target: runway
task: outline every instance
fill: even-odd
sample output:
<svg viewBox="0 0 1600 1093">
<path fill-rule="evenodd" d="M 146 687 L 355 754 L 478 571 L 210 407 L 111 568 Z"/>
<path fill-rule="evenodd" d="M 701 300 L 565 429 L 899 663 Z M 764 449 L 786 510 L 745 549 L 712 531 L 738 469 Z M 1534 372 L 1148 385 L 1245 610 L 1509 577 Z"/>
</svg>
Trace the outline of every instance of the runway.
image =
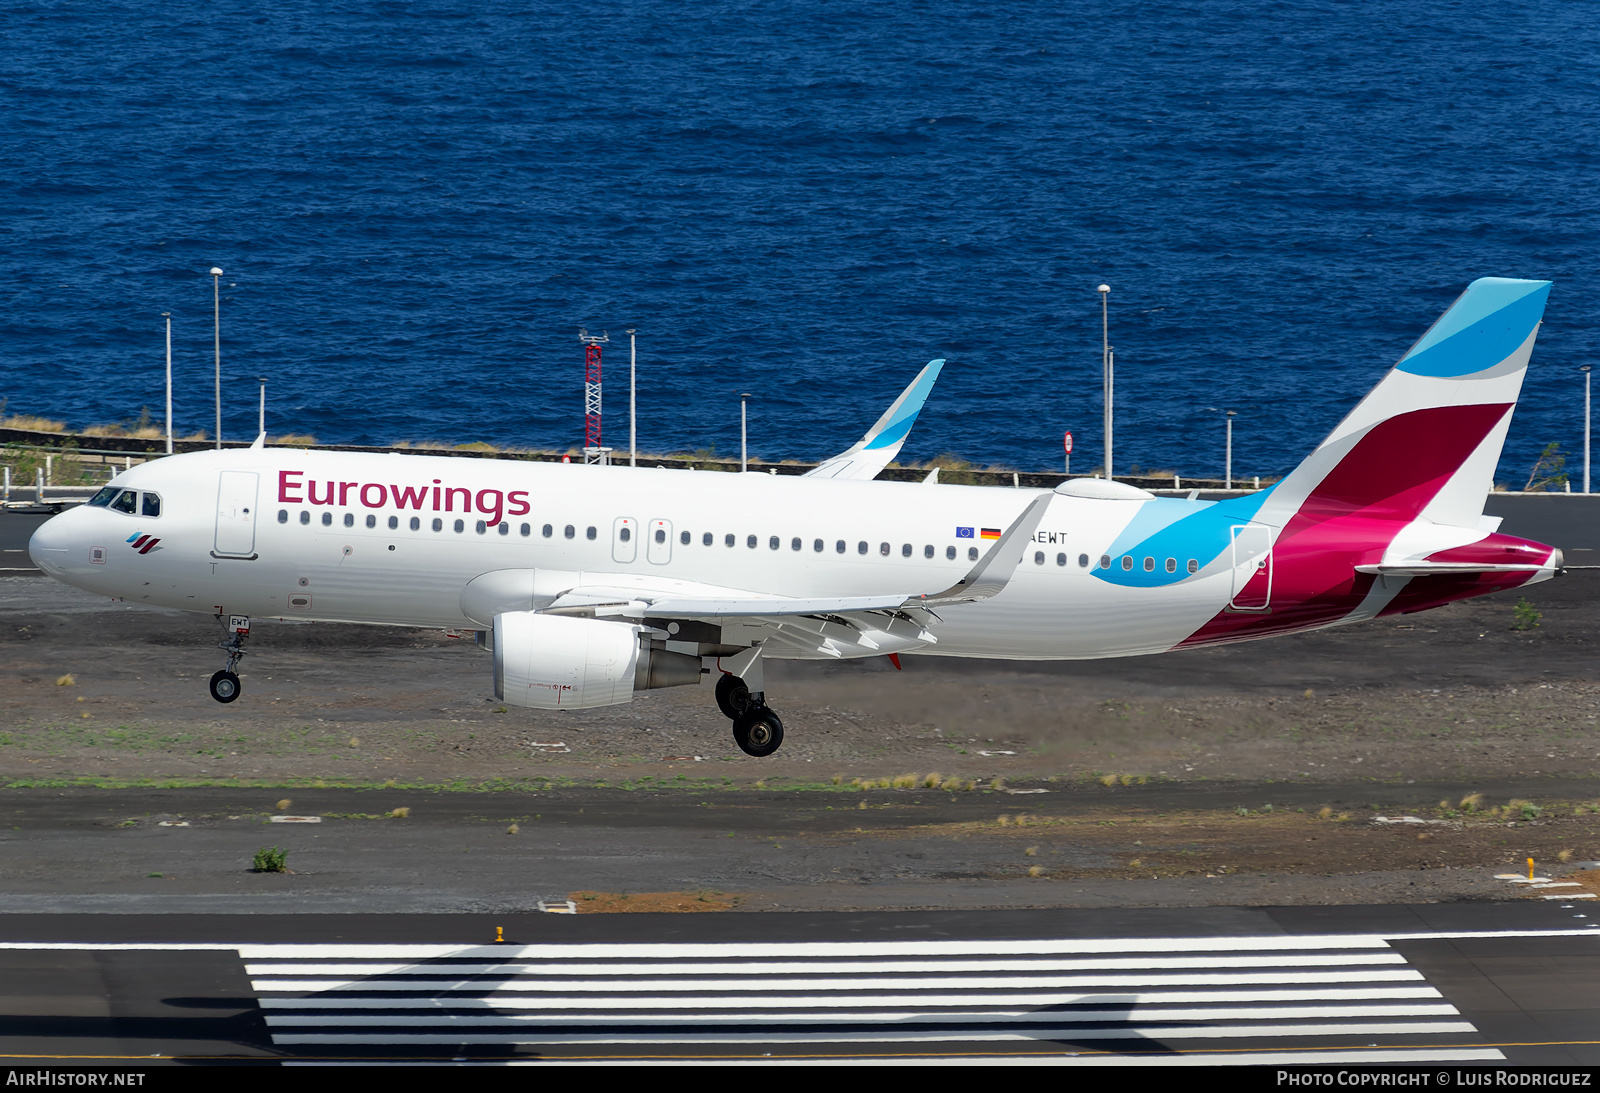
<svg viewBox="0 0 1600 1093">
<path fill-rule="evenodd" d="M 0 959 L 10 984 L 0 1025 L 0 1059 L 78 1065 L 225 1062 L 257 1065 L 735 1063 L 835 1064 L 1272 1065 L 1600 1065 L 1600 928 L 1579 909 L 1525 903 L 1449 907 L 824 915 L 223 916 L 7 916 Z"/>
</svg>

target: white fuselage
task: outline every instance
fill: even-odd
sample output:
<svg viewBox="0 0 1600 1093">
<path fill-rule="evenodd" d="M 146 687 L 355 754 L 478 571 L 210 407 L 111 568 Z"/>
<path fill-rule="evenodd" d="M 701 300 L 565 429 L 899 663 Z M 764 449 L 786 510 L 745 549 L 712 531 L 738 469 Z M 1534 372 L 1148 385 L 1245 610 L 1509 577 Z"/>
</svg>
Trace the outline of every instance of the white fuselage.
<svg viewBox="0 0 1600 1093">
<path fill-rule="evenodd" d="M 478 575 L 506 569 L 556 573 L 573 585 L 709 587 L 788 597 L 926 595 L 946 589 L 968 572 L 999 530 L 1009 527 L 1039 491 L 457 458 L 258 449 L 183 455 L 140 465 L 113 483 L 158 494 L 162 512 L 155 518 L 101 507 L 73 509 L 47 524 L 33 544 L 34 557 L 54 578 L 119 599 L 207 613 L 481 630 L 462 610 L 461 592 Z M 1067 659 L 1159 652 L 1173 647 L 1226 607 L 1238 579 L 1231 554 L 1201 559 L 1199 570 L 1157 587 L 1127 587 L 1095 576 L 1100 560 L 1138 513 L 1154 505 L 1198 513 L 1207 503 L 1172 499 L 1108 500 L 1055 496 L 1008 585 L 991 599 L 939 608 L 936 642 L 922 652 L 961 656 Z M 153 549 L 137 550 L 141 535 L 160 539 Z"/>
</svg>

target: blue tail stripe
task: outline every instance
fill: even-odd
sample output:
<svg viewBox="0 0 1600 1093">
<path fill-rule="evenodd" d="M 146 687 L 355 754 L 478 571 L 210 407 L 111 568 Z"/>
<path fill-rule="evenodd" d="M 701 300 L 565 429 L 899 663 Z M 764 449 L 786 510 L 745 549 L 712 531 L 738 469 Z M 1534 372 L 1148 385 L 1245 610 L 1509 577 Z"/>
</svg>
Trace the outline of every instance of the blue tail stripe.
<svg viewBox="0 0 1600 1093">
<path fill-rule="evenodd" d="M 1461 377 L 1489 369 L 1509 357 L 1527 339 L 1541 319 L 1551 285 L 1550 281 L 1533 281 L 1484 278 L 1474 282 L 1397 365 L 1402 372 L 1440 378 Z"/>
</svg>

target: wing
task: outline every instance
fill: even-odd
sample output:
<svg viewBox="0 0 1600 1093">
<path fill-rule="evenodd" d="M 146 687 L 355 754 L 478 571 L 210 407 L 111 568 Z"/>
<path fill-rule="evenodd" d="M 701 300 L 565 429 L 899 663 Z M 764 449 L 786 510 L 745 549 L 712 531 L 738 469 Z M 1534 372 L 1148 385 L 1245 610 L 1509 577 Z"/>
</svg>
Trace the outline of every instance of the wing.
<svg viewBox="0 0 1600 1093">
<path fill-rule="evenodd" d="M 580 580 L 538 609 L 547 612 L 634 621 L 672 633 L 671 624 L 715 625 L 721 644 L 742 646 L 767 641 L 783 650 L 777 655 L 798 658 L 846 658 L 905 652 L 936 643 L 937 608 L 990 598 L 1005 589 L 1053 496 L 1049 493 L 1037 495 L 961 580 L 941 591 L 899 590 L 871 596 L 791 597 L 627 575 L 572 575 Z"/>
<path fill-rule="evenodd" d="M 807 477 L 871 480 L 897 455 L 916 420 L 945 363 L 945 359 L 935 359 L 927 364 L 913 381 L 855 445 L 823 462 L 807 473 Z"/>
</svg>

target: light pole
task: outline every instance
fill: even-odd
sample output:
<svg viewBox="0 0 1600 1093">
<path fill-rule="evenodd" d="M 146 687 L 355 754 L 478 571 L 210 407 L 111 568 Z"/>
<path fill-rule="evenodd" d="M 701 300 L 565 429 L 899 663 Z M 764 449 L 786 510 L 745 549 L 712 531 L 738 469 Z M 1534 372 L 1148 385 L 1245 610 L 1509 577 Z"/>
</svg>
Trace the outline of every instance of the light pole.
<svg viewBox="0 0 1600 1093">
<path fill-rule="evenodd" d="M 220 391 L 220 277 L 224 272 L 221 268 L 213 267 L 210 271 L 214 281 L 214 348 L 215 374 L 214 378 L 216 447 L 219 451 L 222 446 L 222 417 Z"/>
<path fill-rule="evenodd" d="M 748 463 L 747 446 L 747 401 L 752 395 L 748 393 L 741 393 L 741 473 L 746 472 Z"/>
<path fill-rule="evenodd" d="M 1108 481 L 1113 478 L 1113 421 L 1114 369 L 1112 353 L 1108 338 L 1108 296 L 1111 286 L 1101 283 L 1097 289 L 1101 297 L 1102 309 L 1103 361 L 1103 428 L 1105 475 Z"/>
<path fill-rule="evenodd" d="M 1584 373 L 1585 382 L 1584 441 L 1583 449 L 1584 459 L 1584 493 L 1591 493 L 1590 462 L 1591 438 L 1591 366 L 1583 366 L 1579 369 Z"/>
<path fill-rule="evenodd" d="M 162 313 L 166 323 L 166 400 L 165 413 L 166 427 L 166 454 L 173 454 L 172 403 L 172 361 L 171 318 L 170 313 Z"/>
<path fill-rule="evenodd" d="M 257 377 L 260 385 L 260 397 L 258 415 L 258 436 L 264 446 L 265 428 L 265 389 L 267 382 L 266 377 Z"/>
<path fill-rule="evenodd" d="M 628 328 L 627 332 L 630 336 L 630 466 L 637 466 L 636 419 L 636 337 L 635 328 Z"/>
<path fill-rule="evenodd" d="M 1237 415 L 1235 411 L 1227 410 L 1225 414 L 1225 489 L 1229 490 L 1233 489 L 1232 482 L 1232 418 Z"/>
</svg>

